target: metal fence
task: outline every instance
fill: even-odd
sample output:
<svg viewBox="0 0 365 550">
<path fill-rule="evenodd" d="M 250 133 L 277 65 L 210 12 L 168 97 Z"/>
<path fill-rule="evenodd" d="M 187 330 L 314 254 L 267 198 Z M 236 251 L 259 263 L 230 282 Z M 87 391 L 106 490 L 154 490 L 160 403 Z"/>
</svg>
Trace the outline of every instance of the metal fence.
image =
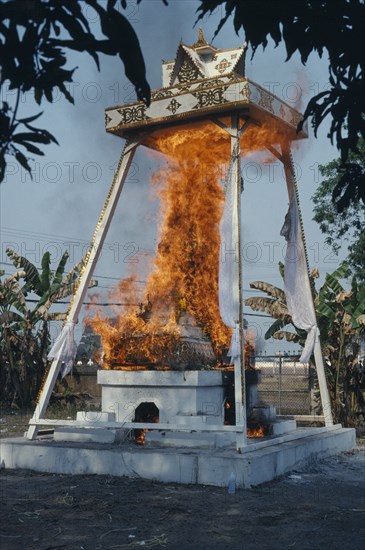
<svg viewBox="0 0 365 550">
<path fill-rule="evenodd" d="M 259 404 L 264 405 L 271 405 L 276 407 L 277 414 L 282 415 L 314 415 L 318 410 L 318 406 L 314 390 L 314 369 L 308 364 L 299 363 L 297 356 L 293 357 L 289 356 L 256 356 L 256 368 L 261 370 L 261 380 L 258 385 L 258 396 Z"/>
</svg>

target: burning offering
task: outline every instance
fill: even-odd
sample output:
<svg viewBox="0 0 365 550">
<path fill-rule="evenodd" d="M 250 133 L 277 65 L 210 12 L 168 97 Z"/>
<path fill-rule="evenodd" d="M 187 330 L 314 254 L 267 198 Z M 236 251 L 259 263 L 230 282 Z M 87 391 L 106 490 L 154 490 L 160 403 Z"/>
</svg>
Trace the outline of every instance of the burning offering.
<svg viewBox="0 0 365 550">
<path fill-rule="evenodd" d="M 291 142 L 306 136 L 305 131 L 296 132 L 301 116 L 297 111 L 245 76 L 245 45 L 234 49 L 220 50 L 207 43 L 200 30 L 198 41 L 191 46 L 180 44 L 174 61 L 162 62 L 163 87 L 152 92 L 150 105 L 139 102 L 107 108 L 105 112 L 106 130 L 127 140 L 124 147 L 71 303 L 66 324 L 49 355 L 55 358 L 40 398 L 38 417 L 42 417 L 61 362 L 72 364 L 73 330 L 137 146 L 143 145 L 163 155 L 160 167 L 151 177 L 151 184 L 160 204 L 157 245 L 143 289 L 138 284 L 142 274 L 134 273 L 120 282 L 110 295 L 110 302 L 124 305 L 114 306 L 114 314 L 94 310 L 87 321 L 93 332 L 100 336 L 102 348 L 102 368 L 97 374 L 102 390 L 102 413 L 105 426 L 135 431 L 136 441 L 167 445 L 184 442 L 193 445 L 223 446 L 235 444 L 238 450 L 246 446 L 246 437 L 263 437 L 270 434 L 269 422 L 251 422 L 257 403 L 257 385 L 259 374 L 254 365 L 254 344 L 245 333 L 242 296 L 242 245 L 241 198 L 243 187 L 240 164 L 241 158 L 258 151 L 263 162 L 282 161 L 287 182 L 293 222 L 288 224 L 287 238 L 293 240 L 294 232 L 301 240 L 300 226 L 293 217 L 298 211 L 296 182 L 290 150 Z M 28 437 L 33 438 L 36 433 L 38 420 L 32 419 Z M 295 265 L 291 277 L 296 277 Z"/>
</svg>

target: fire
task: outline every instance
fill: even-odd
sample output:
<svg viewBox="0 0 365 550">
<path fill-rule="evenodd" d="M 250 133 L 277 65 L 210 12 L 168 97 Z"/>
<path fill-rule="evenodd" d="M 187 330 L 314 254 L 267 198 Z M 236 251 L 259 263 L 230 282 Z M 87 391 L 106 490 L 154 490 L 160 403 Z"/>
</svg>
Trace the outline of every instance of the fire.
<svg viewBox="0 0 365 550">
<path fill-rule="evenodd" d="M 152 268 L 145 286 L 139 312 L 134 305 L 118 311 L 113 321 L 98 314 L 88 320 L 95 332 L 101 336 L 104 353 L 104 369 L 131 363 L 146 364 L 150 367 L 164 366 L 164 358 L 175 351 L 180 332 L 178 321 L 183 311 L 189 313 L 211 342 L 217 360 L 228 350 L 231 332 L 222 322 L 219 311 L 218 296 L 218 273 L 220 246 L 219 225 L 224 203 L 224 193 L 222 184 L 228 168 L 230 155 L 230 142 L 228 134 L 211 122 L 167 131 L 154 136 L 153 147 L 168 156 L 168 161 L 152 178 L 152 184 L 161 204 L 159 231 L 159 241 Z M 262 149 L 266 143 L 272 143 L 276 135 L 273 129 L 253 126 L 243 135 L 242 142 L 245 150 Z M 127 295 L 131 303 L 138 303 L 138 294 L 135 283 L 135 277 L 131 277 L 121 282 L 110 298 L 124 302 Z"/>
<path fill-rule="evenodd" d="M 266 427 L 262 425 L 261 425 L 254 428 L 247 427 L 247 437 L 250 438 L 261 438 L 265 436 Z"/>
<path fill-rule="evenodd" d="M 145 441 L 145 435 L 148 431 L 148 429 L 143 429 L 139 430 L 135 430 L 135 432 L 137 432 L 135 435 L 135 443 L 139 445 L 144 445 Z"/>
</svg>

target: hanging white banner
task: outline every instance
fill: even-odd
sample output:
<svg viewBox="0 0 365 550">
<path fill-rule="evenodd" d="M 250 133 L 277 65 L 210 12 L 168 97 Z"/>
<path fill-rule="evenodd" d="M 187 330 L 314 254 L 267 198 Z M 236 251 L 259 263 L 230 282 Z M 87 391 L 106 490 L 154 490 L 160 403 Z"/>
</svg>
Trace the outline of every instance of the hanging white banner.
<svg viewBox="0 0 365 550">
<path fill-rule="evenodd" d="M 54 343 L 47 357 L 50 360 L 57 359 L 62 362 L 61 373 L 61 377 L 62 379 L 72 370 L 77 348 L 74 338 L 74 327 L 75 323 L 71 321 L 67 321 Z"/>
<path fill-rule="evenodd" d="M 306 262 L 304 245 L 302 237 L 298 207 L 295 193 L 293 187 L 292 192 L 292 196 L 287 214 L 280 234 L 285 237 L 287 244 L 285 260 L 284 283 L 284 287 L 288 311 L 292 318 L 294 325 L 299 328 L 307 331 L 307 338 L 299 362 L 306 363 L 310 360 L 314 347 L 317 330 L 316 319 Z"/>
<path fill-rule="evenodd" d="M 228 354 L 232 360 L 240 355 L 239 326 L 238 322 L 239 316 L 239 274 L 238 227 L 237 196 L 236 182 L 238 178 L 235 169 L 235 152 L 233 152 L 231 159 L 229 171 L 225 183 L 225 204 L 220 224 L 220 244 L 219 279 L 219 306 L 222 319 L 225 325 L 233 329 L 230 348 Z"/>
</svg>

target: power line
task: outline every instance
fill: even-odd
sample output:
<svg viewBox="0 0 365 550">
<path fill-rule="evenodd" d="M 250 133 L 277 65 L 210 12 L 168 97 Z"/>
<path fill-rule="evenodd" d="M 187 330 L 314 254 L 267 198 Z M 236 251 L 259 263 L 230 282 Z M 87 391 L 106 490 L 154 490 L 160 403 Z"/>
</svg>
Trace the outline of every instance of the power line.
<svg viewBox="0 0 365 550">
<path fill-rule="evenodd" d="M 118 277 L 106 276 L 95 274 L 94 273 L 93 278 L 98 279 L 104 279 L 120 281 L 125 280 L 123 279 Z M 252 293 L 255 292 L 259 293 L 262 291 L 255 289 L 242 289 L 242 292 L 248 292 Z M 140 280 L 136 280 L 132 283 L 144 284 L 148 283 L 147 282 L 147 281 Z M 114 289 L 115 287 L 102 286 L 100 285 L 96 287 L 93 288 L 95 288 Z M 13 264 L 5 262 L 0 261 L 0 264 L 14 267 Z M 11 273 L 5 273 L 5 275 L 11 275 Z"/>
<path fill-rule="evenodd" d="M 88 305 L 104 307 L 117 306 L 130 306 L 137 307 L 141 304 L 140 303 L 136 304 L 134 303 L 110 302 L 106 303 L 96 302 L 83 302 L 83 305 Z M 248 313 L 244 313 L 243 316 L 248 316 L 263 317 L 272 319 L 272 316 L 263 314 Z M 31 303 L 38 303 L 39 300 L 31 299 L 27 299 L 24 301 Z M 67 301 L 58 301 L 54 303 L 57 304 L 64 304 L 68 305 L 70 303 Z"/>
<path fill-rule="evenodd" d="M 124 279 L 117 277 L 116 277 L 100 275 L 95 274 L 93 277 L 101 279 L 106 279 L 120 281 Z M 0 261 L 0 264 L 3 265 L 14 267 L 15 267 L 12 263 Z M 133 282 L 135 282 L 141 284 L 145 284 L 146 282 L 147 281 L 143 281 L 137 280 Z M 37 267 L 38 271 L 40 268 L 41 267 Z M 7 275 L 11 275 L 12 274 L 6 273 Z"/>
<path fill-rule="evenodd" d="M 23 238 L 36 239 L 44 241 L 51 240 L 59 241 L 60 243 L 64 242 L 75 243 L 83 243 L 89 245 L 91 240 L 67 236 L 58 235 L 50 233 L 46 233 L 30 231 L 24 231 L 11 228 L 3 227 L 0 231 L 16 238 Z M 148 248 L 138 248 L 138 252 L 149 253 L 155 250 Z M 115 243 L 110 241 L 106 241 L 103 245 L 103 247 L 110 247 L 111 250 Z"/>
</svg>

